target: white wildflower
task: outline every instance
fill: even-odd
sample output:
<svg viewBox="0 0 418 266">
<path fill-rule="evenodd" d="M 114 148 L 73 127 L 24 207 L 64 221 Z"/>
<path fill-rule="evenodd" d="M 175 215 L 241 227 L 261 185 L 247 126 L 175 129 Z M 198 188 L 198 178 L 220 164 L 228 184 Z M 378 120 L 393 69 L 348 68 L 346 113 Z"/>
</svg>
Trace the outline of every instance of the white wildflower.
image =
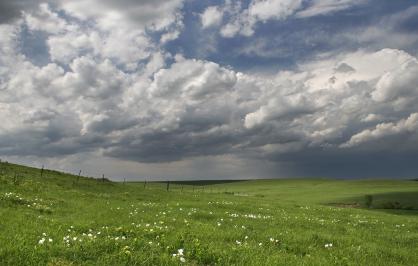
<svg viewBox="0 0 418 266">
<path fill-rule="evenodd" d="M 184 249 L 178 249 L 178 254 L 181 256 L 183 256 Z"/>
</svg>

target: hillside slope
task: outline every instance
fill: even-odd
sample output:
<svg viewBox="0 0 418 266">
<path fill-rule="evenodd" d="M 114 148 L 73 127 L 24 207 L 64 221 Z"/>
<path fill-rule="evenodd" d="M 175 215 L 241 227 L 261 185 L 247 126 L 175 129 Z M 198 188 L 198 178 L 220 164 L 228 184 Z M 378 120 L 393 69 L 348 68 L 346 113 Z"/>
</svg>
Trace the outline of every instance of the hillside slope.
<svg viewBox="0 0 418 266">
<path fill-rule="evenodd" d="M 168 192 L 166 183 L 117 183 L 76 176 L 53 171 L 39 169 L 5 163 L 0 163 L 0 265 L 7 265 L 215 265 L 418 265 L 418 213 L 417 208 L 418 182 L 377 180 L 341 181 L 321 179 L 309 180 L 264 180 L 223 183 L 170 183 Z M 365 194 L 372 196 L 366 199 Z"/>
</svg>

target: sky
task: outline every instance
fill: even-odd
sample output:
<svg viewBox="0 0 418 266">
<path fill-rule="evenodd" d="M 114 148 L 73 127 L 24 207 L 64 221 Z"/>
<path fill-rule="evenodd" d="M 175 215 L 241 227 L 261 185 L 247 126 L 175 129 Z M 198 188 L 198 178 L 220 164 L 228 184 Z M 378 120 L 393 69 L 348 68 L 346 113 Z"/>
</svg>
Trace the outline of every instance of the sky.
<svg viewBox="0 0 418 266">
<path fill-rule="evenodd" d="M 319 177 L 348 178 L 416 178 L 418 173 L 418 4 L 416 0 L 391 1 L 387 0 L 168 0 L 74 0 L 70 1 L 0 0 L 0 159 L 54 169 L 97 177 L 104 175 L 114 180 L 166 180 Z"/>
</svg>

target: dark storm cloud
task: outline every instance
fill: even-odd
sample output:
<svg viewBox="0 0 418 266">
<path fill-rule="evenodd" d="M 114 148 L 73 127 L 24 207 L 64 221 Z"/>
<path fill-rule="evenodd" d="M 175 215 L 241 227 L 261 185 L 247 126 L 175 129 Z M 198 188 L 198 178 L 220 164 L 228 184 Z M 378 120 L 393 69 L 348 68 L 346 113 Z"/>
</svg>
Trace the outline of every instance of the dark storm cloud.
<svg viewBox="0 0 418 266">
<path fill-rule="evenodd" d="M 116 113 L 117 110 L 110 113 L 112 114 L 105 116 L 107 117 L 99 121 L 96 121 L 90 124 L 88 128 L 89 131 L 98 133 L 99 134 L 107 134 L 112 132 L 113 131 L 118 131 L 128 129 L 135 126 L 139 124 L 139 119 L 133 118 L 123 113 L 123 111 L 120 111 L 120 113 Z"/>
<path fill-rule="evenodd" d="M 67 114 L 62 115 L 46 109 L 45 111 L 36 113 L 29 119 L 25 121 L 26 127 L 20 129 L 13 132 L 13 134 L 4 133 L 0 134 L 0 152 L 5 155 L 30 155 L 47 156 L 45 157 L 67 155 L 94 149 L 99 146 L 105 144 L 103 137 L 98 135 L 92 134 L 85 136 L 80 136 L 81 122 L 76 116 Z"/>
<path fill-rule="evenodd" d="M 154 133 L 145 134 L 139 137 L 128 139 L 123 142 L 117 144 L 115 148 L 111 148 L 105 152 L 105 155 L 113 157 L 142 162 L 154 162 L 152 163 L 178 161 L 183 159 L 201 156 L 229 154 L 234 144 L 238 144 L 241 139 L 233 134 L 224 133 L 214 134 L 210 136 L 203 134 L 195 134 L 188 132 L 152 132 Z"/>
<path fill-rule="evenodd" d="M 0 24 L 5 23 L 11 22 L 21 17 L 23 11 L 32 10 L 36 8 L 37 6 L 41 1 L 33 0 L 0 0 Z"/>
<path fill-rule="evenodd" d="M 289 154 L 283 157 L 275 158 L 274 161 L 279 162 L 285 162 L 286 168 L 281 171 L 285 171 L 284 176 L 303 177 L 357 178 L 416 178 L 418 167 L 414 160 L 418 154 L 417 152 L 400 153 L 396 152 L 384 152 L 386 153 L 352 151 L 348 152 L 334 151 L 328 151 L 315 149 L 311 150 L 306 150 L 302 153 Z"/>
</svg>

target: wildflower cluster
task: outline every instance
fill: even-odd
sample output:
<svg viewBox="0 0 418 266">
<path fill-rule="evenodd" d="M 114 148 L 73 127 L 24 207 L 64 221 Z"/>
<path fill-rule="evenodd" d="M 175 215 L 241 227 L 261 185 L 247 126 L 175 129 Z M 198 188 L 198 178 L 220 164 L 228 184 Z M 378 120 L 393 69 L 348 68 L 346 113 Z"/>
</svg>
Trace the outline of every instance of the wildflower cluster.
<svg viewBox="0 0 418 266">
<path fill-rule="evenodd" d="M 1 195 L 0 200 L 7 201 L 11 203 L 28 207 L 41 212 L 45 212 L 49 213 L 53 211 L 51 209 L 48 205 L 48 203 L 44 202 L 43 199 L 36 198 L 32 200 L 28 199 L 25 198 L 16 193 L 11 192 L 7 192 L 2 196 Z M 50 202 L 49 205 L 53 205 Z"/>
<path fill-rule="evenodd" d="M 53 241 L 53 239 L 48 237 L 46 233 L 42 233 L 42 237 L 41 238 L 38 242 L 39 245 L 44 245 L 46 243 L 52 243 Z"/>
<path fill-rule="evenodd" d="M 186 259 L 184 257 L 184 249 L 179 249 L 178 248 L 177 253 L 172 254 L 173 258 L 177 258 L 181 261 L 179 262 L 184 262 L 182 263 L 186 262 Z"/>
</svg>

